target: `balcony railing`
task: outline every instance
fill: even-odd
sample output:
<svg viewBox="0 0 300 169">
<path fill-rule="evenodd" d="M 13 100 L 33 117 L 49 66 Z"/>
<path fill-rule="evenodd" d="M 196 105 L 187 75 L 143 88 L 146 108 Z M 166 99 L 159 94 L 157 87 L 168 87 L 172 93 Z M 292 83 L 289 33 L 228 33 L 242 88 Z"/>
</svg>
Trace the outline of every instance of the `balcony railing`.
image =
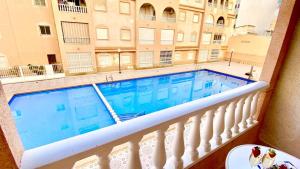
<svg viewBox="0 0 300 169">
<path fill-rule="evenodd" d="M 113 166 L 118 168 L 123 163 L 125 168 L 134 169 L 141 169 L 142 167 L 153 168 L 185 168 L 189 167 L 206 155 L 227 143 L 231 141 L 239 135 L 246 132 L 258 123 L 254 118 L 257 111 L 257 105 L 260 92 L 268 86 L 266 82 L 260 81 L 204 98 L 179 105 L 123 122 L 98 130 L 80 135 L 37 148 L 24 151 L 23 158 L 21 164 L 22 168 L 41 168 L 45 169 L 56 168 L 76 169 L 91 166 L 95 168 L 107 169 Z M 120 161 L 117 166 L 113 164 L 117 157 L 111 153 L 118 147 L 118 151 L 124 148 L 126 144 L 126 152 L 121 154 Z M 148 151 L 143 151 L 145 137 L 151 140 Z M 124 147 L 120 148 L 120 144 Z"/>
<path fill-rule="evenodd" d="M 59 11 L 69 12 L 80 13 L 87 13 L 87 7 L 83 6 L 70 5 L 66 4 L 58 4 L 58 7 Z"/>
<path fill-rule="evenodd" d="M 217 23 L 216 26 L 220 28 L 223 28 L 224 26 L 224 24 Z"/>
<path fill-rule="evenodd" d="M 162 22 L 173 23 L 177 22 L 176 21 L 176 17 L 162 17 Z"/>
<path fill-rule="evenodd" d="M 4 68 L 0 68 L 0 80 L 4 83 L 9 83 L 25 81 L 40 80 L 44 79 L 53 78 L 64 76 L 64 72 L 63 67 L 61 64 L 53 64 L 49 65 L 27 65 L 8 67 Z"/>
<path fill-rule="evenodd" d="M 145 20 L 155 21 L 156 20 L 156 16 L 150 15 L 140 15 L 140 19 Z"/>
<path fill-rule="evenodd" d="M 213 44 L 221 44 L 222 42 L 222 40 L 213 40 Z"/>
<path fill-rule="evenodd" d="M 173 40 L 161 40 L 160 43 L 161 41 L 161 45 L 173 45 Z"/>
<path fill-rule="evenodd" d="M 72 74 L 81 73 L 86 73 L 93 72 L 94 70 L 94 69 L 93 65 L 88 65 L 84 66 L 76 66 L 68 67 L 67 69 L 69 74 L 70 73 L 74 73 Z"/>
<path fill-rule="evenodd" d="M 90 42 L 90 38 L 72 38 L 64 37 L 63 40 L 64 38 L 64 43 L 68 43 L 79 44 L 89 44 Z"/>
</svg>

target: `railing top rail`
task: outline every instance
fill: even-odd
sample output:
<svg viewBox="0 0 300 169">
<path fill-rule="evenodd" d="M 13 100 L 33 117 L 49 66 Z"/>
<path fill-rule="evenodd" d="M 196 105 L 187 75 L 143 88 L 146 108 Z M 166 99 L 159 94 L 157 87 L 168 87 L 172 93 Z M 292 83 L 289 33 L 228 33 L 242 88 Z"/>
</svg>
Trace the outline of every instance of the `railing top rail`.
<svg viewBox="0 0 300 169">
<path fill-rule="evenodd" d="M 150 114 L 149 114 L 101 129 L 73 137 L 50 144 L 29 150 L 24 152 L 21 164 L 21 168 L 27 169 L 32 168 L 37 168 L 63 159 L 67 161 L 67 158 L 83 152 L 96 150 L 103 146 L 107 145 L 112 147 L 126 142 L 135 136 L 138 136 L 142 133 L 148 133 L 169 125 L 184 119 L 186 119 L 200 113 L 205 113 L 205 111 L 215 109 L 221 105 L 243 97 L 251 93 L 254 93 L 262 90 L 268 87 L 267 83 L 263 81 L 259 81 L 237 88 L 204 98 L 196 100 L 169 108 Z"/>
</svg>

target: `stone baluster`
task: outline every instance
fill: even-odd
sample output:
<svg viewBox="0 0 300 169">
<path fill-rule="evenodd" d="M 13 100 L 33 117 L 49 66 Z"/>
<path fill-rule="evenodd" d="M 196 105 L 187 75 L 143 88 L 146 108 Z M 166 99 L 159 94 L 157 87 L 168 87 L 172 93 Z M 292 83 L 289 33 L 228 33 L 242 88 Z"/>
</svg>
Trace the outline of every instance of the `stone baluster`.
<svg viewBox="0 0 300 169">
<path fill-rule="evenodd" d="M 113 148 L 109 148 L 105 149 L 101 151 L 99 157 L 100 155 L 99 165 L 101 169 L 110 169 L 110 162 L 109 155 L 112 149 Z"/>
<path fill-rule="evenodd" d="M 224 130 L 224 118 L 227 105 L 221 105 L 217 110 L 215 115 L 215 119 L 213 123 L 214 123 L 213 126 L 214 126 L 213 129 L 213 133 L 216 145 L 221 145 L 222 141 L 222 139 L 221 135 Z"/>
<path fill-rule="evenodd" d="M 140 158 L 139 151 L 139 143 L 141 139 L 142 138 L 134 138 L 128 143 L 130 144 L 129 147 L 129 154 L 128 165 L 128 169 L 142 169 Z"/>
<path fill-rule="evenodd" d="M 203 144 L 204 150 L 205 152 L 209 152 L 211 150 L 211 146 L 210 141 L 213 135 L 213 118 L 215 110 L 210 110 L 206 112 L 206 117 L 204 127 L 204 131 L 205 129 L 203 136 L 202 135 L 203 139 Z"/>
<path fill-rule="evenodd" d="M 258 92 L 254 95 L 251 105 L 251 112 L 250 110 L 251 115 L 250 113 L 249 123 L 251 126 L 254 122 L 254 117 L 257 111 L 257 104 L 259 96 L 259 92 Z"/>
<path fill-rule="evenodd" d="M 199 145 L 200 147 L 200 124 L 202 115 L 198 114 L 191 119 L 193 119 L 192 126 L 189 139 L 190 147 L 190 155 L 191 161 L 194 161 L 198 159 L 199 155 L 198 150 Z"/>
<path fill-rule="evenodd" d="M 164 166 L 166 162 L 166 158 L 165 143 L 165 133 L 167 129 L 166 128 L 162 128 L 156 132 L 156 139 L 157 141 L 153 156 L 153 160 L 154 168 L 157 169 L 162 169 Z"/>
<path fill-rule="evenodd" d="M 235 111 L 237 103 L 237 101 L 232 101 L 227 108 L 225 118 L 225 135 L 227 139 L 230 139 L 232 137 L 232 133 L 231 129 L 233 128 L 235 121 Z"/>
<path fill-rule="evenodd" d="M 243 98 L 242 98 L 238 101 L 237 106 L 237 108 L 235 110 L 235 118 L 234 129 L 234 133 L 238 134 L 239 132 L 240 127 L 239 126 L 240 121 L 241 123 L 243 112 L 243 107 L 245 99 Z"/>
<path fill-rule="evenodd" d="M 176 169 L 182 169 L 183 167 L 183 163 L 182 156 L 184 153 L 184 121 L 181 121 L 177 123 L 176 128 L 176 134 L 173 146 L 173 147 L 174 165 Z"/>
<path fill-rule="evenodd" d="M 249 95 L 248 95 L 245 101 L 244 107 L 243 108 L 242 123 L 242 128 L 245 129 L 247 128 L 247 119 L 249 118 L 250 114 L 251 103 L 253 95 L 251 94 Z"/>
</svg>

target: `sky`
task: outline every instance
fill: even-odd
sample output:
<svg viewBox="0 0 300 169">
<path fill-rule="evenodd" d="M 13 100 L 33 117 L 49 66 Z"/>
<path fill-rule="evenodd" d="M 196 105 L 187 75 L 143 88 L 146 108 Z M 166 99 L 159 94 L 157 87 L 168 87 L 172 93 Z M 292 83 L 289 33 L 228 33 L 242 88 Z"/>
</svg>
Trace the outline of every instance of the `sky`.
<svg viewBox="0 0 300 169">
<path fill-rule="evenodd" d="M 256 26 L 256 32 L 260 34 L 260 33 L 264 33 L 270 26 L 272 23 L 277 17 L 279 6 L 281 2 L 281 0 L 241 0 L 240 5 L 240 7 L 237 20 L 236 22 L 236 26 L 248 25 L 252 25 Z"/>
</svg>

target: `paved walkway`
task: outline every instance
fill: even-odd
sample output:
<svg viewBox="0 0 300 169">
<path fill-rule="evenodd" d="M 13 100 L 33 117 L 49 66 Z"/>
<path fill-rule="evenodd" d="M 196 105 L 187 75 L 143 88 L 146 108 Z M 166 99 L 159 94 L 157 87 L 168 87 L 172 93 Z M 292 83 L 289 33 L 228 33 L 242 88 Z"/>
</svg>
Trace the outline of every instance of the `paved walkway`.
<svg viewBox="0 0 300 169">
<path fill-rule="evenodd" d="M 121 75 L 117 71 L 111 72 L 101 72 L 94 74 L 83 75 L 73 76 L 69 76 L 62 78 L 53 79 L 37 81 L 19 83 L 11 84 L 4 84 L 3 87 L 7 98 L 9 101 L 14 94 L 25 93 L 30 93 L 30 92 L 61 88 L 84 85 L 88 84 L 106 82 L 106 76 L 112 76 L 114 81 L 134 78 L 152 76 L 156 75 L 173 73 L 180 72 L 189 71 L 197 69 L 208 69 L 217 71 L 238 76 L 248 78 L 245 73 L 250 71 L 251 66 L 249 65 L 235 63 L 231 63 L 231 66 L 228 66 L 228 62 L 213 62 L 211 63 L 204 63 L 197 65 L 192 64 L 184 65 L 179 65 L 171 67 L 160 68 L 139 70 L 130 70 L 122 71 Z M 261 67 L 254 67 L 254 80 L 258 80 L 261 72 Z"/>
</svg>

